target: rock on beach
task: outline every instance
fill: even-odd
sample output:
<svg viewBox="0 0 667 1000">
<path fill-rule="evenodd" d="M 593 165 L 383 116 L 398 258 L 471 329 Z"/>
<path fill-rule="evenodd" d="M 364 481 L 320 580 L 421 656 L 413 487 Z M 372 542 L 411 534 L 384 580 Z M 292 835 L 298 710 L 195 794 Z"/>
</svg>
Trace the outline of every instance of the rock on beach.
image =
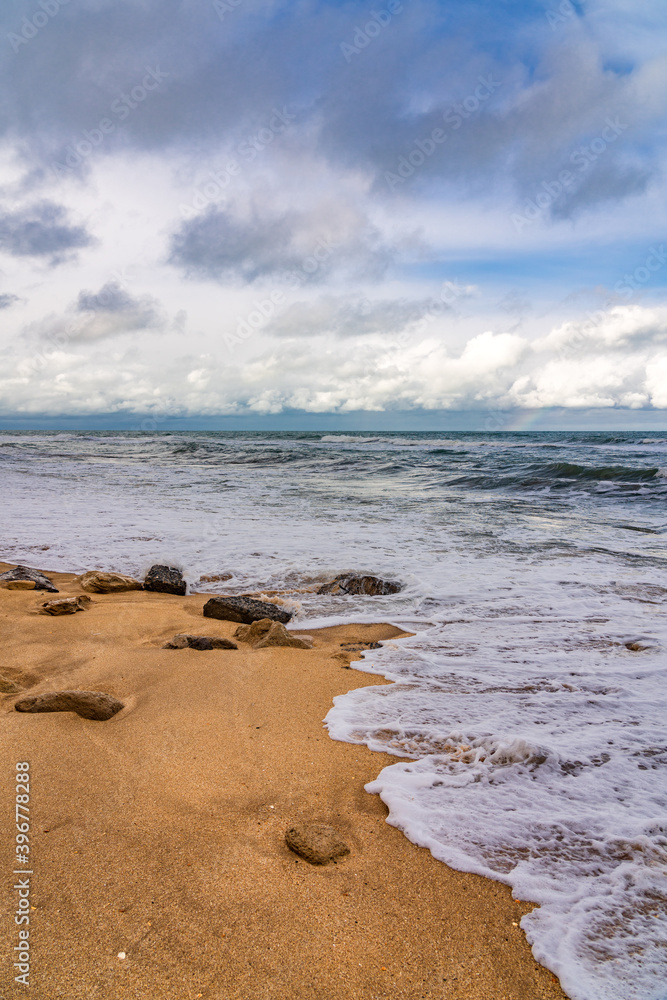
<svg viewBox="0 0 667 1000">
<path fill-rule="evenodd" d="M 116 573 L 97 571 L 89 571 L 76 578 L 76 582 L 84 590 L 91 593 L 115 593 L 143 589 L 143 583 L 131 577 Z"/>
<path fill-rule="evenodd" d="M 333 826 L 321 824 L 296 824 L 287 829 L 285 836 L 285 842 L 290 849 L 311 864 L 323 865 L 349 854 L 350 850 Z"/>
<path fill-rule="evenodd" d="M 53 593 L 59 592 L 51 580 L 39 571 L 22 565 L 17 565 L 15 568 L 4 573 L 0 574 L 0 583 L 18 581 L 29 581 L 34 583 L 34 589 L 47 591 Z"/>
<path fill-rule="evenodd" d="M 249 625 L 258 620 L 269 619 L 285 624 L 291 620 L 293 614 L 273 604 L 241 596 L 214 596 L 206 603 L 203 609 L 204 616 L 223 620 L 233 621 Z"/>
<path fill-rule="evenodd" d="M 235 632 L 235 637 L 250 644 L 256 649 L 275 646 L 308 649 L 312 648 L 312 642 L 307 639 L 292 635 L 287 631 L 282 623 L 267 618 L 257 620 L 249 625 L 241 625 Z"/>
<path fill-rule="evenodd" d="M 17 712 L 25 713 L 76 712 L 81 718 L 97 721 L 107 721 L 120 711 L 125 706 L 121 701 L 103 692 L 91 691 L 64 690 L 26 697 L 16 702 L 14 707 Z"/>
<path fill-rule="evenodd" d="M 165 644 L 162 648 L 169 649 L 178 649 L 191 648 L 197 650 L 230 649 L 238 649 L 236 643 L 224 638 L 178 634 L 171 640 Z"/>
<path fill-rule="evenodd" d="M 59 616 L 73 614 L 79 611 L 87 610 L 92 602 L 90 598 L 84 595 L 76 597 L 57 599 L 45 602 L 40 609 L 41 613 L 53 616 Z"/>
<path fill-rule="evenodd" d="M 176 568 L 160 564 L 154 564 L 150 569 L 144 580 L 144 589 L 148 591 L 164 593 L 180 596 L 184 596 L 186 592 L 186 582 L 183 577 L 181 571 Z"/>
</svg>

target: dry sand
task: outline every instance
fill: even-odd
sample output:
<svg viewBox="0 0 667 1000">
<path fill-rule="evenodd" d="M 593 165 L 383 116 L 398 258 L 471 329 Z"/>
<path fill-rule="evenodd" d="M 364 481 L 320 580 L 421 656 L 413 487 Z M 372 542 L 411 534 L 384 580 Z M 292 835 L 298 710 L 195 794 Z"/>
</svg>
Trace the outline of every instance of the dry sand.
<svg viewBox="0 0 667 1000">
<path fill-rule="evenodd" d="M 1 816 L 5 865 L 2 924 L 3 957 L 0 997 L 29 996 L 34 1000 L 195 1000 L 374 1000 L 380 998 L 471 1000 L 533 1000 L 565 997 L 553 976 L 535 962 L 517 922 L 531 906 L 513 901 L 506 886 L 452 870 L 385 823 L 386 806 L 363 789 L 392 758 L 330 739 L 321 723 L 335 695 L 382 679 L 341 667 L 340 643 L 394 638 L 402 633 L 388 624 L 349 626 L 314 631 L 315 649 L 163 650 L 161 645 L 178 631 L 231 638 L 237 625 L 201 617 L 206 595 L 179 597 L 143 592 L 94 596 L 90 610 L 57 619 L 37 613 L 48 593 L 0 589 L 2 652 L 0 675 L 32 693 L 62 689 L 102 690 L 124 701 L 126 708 L 108 722 L 87 721 L 71 713 L 26 715 L 13 710 L 18 693 L 2 694 L 3 806 Z M 23 759 L 31 764 L 33 903 L 30 928 L 33 958 L 30 990 L 13 982 L 10 954 L 18 935 L 13 919 L 14 764 Z M 318 868 L 298 859 L 284 844 L 285 829 L 296 820 L 330 823 L 340 831 L 352 852 L 338 863 Z M 82 593 L 71 575 L 49 573 L 64 596 Z"/>
</svg>

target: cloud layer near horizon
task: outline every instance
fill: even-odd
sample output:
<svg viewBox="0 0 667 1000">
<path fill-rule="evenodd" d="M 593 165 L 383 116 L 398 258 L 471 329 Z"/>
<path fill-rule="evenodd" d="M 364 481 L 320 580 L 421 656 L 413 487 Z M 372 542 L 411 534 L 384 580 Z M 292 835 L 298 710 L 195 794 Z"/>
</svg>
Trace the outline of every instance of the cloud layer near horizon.
<svg viewBox="0 0 667 1000">
<path fill-rule="evenodd" d="M 481 406 L 666 407 L 667 344 L 664 144 L 667 14 L 659 0 L 479 3 L 382 0 L 382 4 L 273 0 L 146 0 L 142 4 L 121 0 L 47 0 L 33 7 L 19 0 L 0 12 L 6 51 L 0 66 L 0 330 L 6 362 L 0 375 L 0 413 L 166 412 L 209 413 L 476 408 Z"/>
<path fill-rule="evenodd" d="M 9 373 L 0 380 L 0 388 L 17 413 L 62 414 L 64 400 L 69 400 L 69 413 L 133 412 L 159 415 L 274 413 L 295 409 L 313 413 L 392 410 L 501 409 L 556 407 L 596 408 L 613 407 L 667 409 L 667 309 L 624 306 L 555 328 L 543 337 L 532 340 L 515 333 L 484 332 L 469 339 L 461 351 L 450 352 L 438 335 L 412 337 L 405 332 L 396 338 L 370 332 L 366 338 L 336 344 L 321 336 L 293 351 L 294 342 L 281 343 L 247 363 L 220 361 L 210 355 L 185 352 L 170 359 L 159 351 L 150 363 L 129 346 L 115 356 L 113 369 L 106 364 L 107 352 L 94 351 L 82 367 L 77 343 L 69 343 L 58 327 L 49 347 L 30 358 L 16 359 Z M 85 318 L 78 340 L 93 340 L 89 318 Z M 108 311 L 101 310 L 101 338 L 104 334 Z M 135 304 L 127 309 L 134 316 Z"/>
</svg>

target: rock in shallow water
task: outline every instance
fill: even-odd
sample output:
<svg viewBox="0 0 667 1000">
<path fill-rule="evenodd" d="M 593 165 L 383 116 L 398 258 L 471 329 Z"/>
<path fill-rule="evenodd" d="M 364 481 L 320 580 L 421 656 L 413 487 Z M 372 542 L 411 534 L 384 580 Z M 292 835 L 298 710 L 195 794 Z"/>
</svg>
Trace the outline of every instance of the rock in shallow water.
<svg viewBox="0 0 667 1000">
<path fill-rule="evenodd" d="M 299 824 L 290 827 L 285 833 L 285 842 L 290 849 L 311 864 L 324 865 L 350 853 L 349 849 L 335 829 L 331 826 L 320 824 Z"/>
<path fill-rule="evenodd" d="M 293 614 L 273 604 L 245 597 L 221 596 L 215 596 L 206 603 L 203 609 L 203 614 L 207 617 L 238 622 L 245 624 L 251 624 L 255 621 L 263 619 L 269 619 L 285 624 L 291 620 Z"/>
<path fill-rule="evenodd" d="M 120 711 L 125 706 L 119 700 L 103 692 L 66 690 L 27 697 L 15 703 L 15 711 L 23 713 L 76 712 L 81 718 L 97 721 L 107 721 Z"/>
<path fill-rule="evenodd" d="M 144 589 L 148 591 L 172 594 L 172 595 L 183 596 L 186 592 L 186 582 L 183 578 L 181 571 L 175 568 L 159 564 L 155 564 L 150 569 L 144 581 Z"/>
<path fill-rule="evenodd" d="M 312 648 L 312 642 L 307 639 L 291 635 L 287 631 L 282 623 L 267 618 L 258 620 L 249 625 L 242 625 L 235 631 L 235 637 L 251 644 L 255 649 L 276 646 L 308 649 Z"/>
<path fill-rule="evenodd" d="M 126 575 L 97 571 L 90 571 L 76 578 L 76 582 L 85 590 L 92 593 L 113 593 L 143 589 L 143 584 L 139 581 Z"/>
<path fill-rule="evenodd" d="M 79 611 L 87 610 L 92 601 L 89 597 L 83 595 L 78 597 L 57 599 L 45 602 L 42 606 L 41 613 L 53 616 L 59 616 L 73 614 Z"/>
<path fill-rule="evenodd" d="M 342 574 L 332 581 L 321 586 L 318 590 L 317 594 L 344 594 L 377 596 L 393 594 L 401 591 L 402 585 L 396 581 L 386 581 L 373 576 L 358 576 Z"/>
<path fill-rule="evenodd" d="M 35 585 L 35 589 L 42 590 L 55 593 L 59 592 L 51 580 L 39 571 L 18 564 L 15 568 L 0 575 L 0 582 L 5 581 L 32 581 Z"/>
</svg>

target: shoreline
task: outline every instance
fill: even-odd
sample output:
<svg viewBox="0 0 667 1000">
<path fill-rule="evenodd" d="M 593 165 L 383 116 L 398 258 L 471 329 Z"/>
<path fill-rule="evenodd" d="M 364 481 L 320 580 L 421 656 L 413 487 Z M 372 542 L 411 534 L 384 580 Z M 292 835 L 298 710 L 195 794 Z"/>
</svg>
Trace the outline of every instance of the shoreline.
<svg viewBox="0 0 667 1000">
<path fill-rule="evenodd" d="M 391 683 L 379 675 L 343 668 L 340 643 L 387 641 L 407 633 L 384 623 L 289 630 L 314 639 L 314 649 L 272 648 L 204 651 L 160 648 L 179 631 L 233 638 L 237 623 L 202 618 L 201 609 L 210 593 L 179 597 L 142 591 L 93 596 L 88 611 L 53 619 L 36 611 L 51 594 L 0 590 L 3 643 L 1 674 L 30 694 L 67 688 L 103 691 L 122 700 L 126 708 L 107 722 L 91 722 L 70 713 L 24 715 L 13 711 L 20 692 L 3 693 L 2 751 L 7 762 L 31 761 L 33 950 L 30 991 L 35 1000 L 118 1000 L 175 996 L 184 1000 L 372 1000 L 383 997 L 410 1000 L 564 1000 L 556 978 L 534 960 L 518 921 L 533 905 L 514 902 L 506 885 L 448 868 L 384 821 L 388 811 L 379 798 L 363 790 L 394 757 L 331 739 L 322 722 L 336 696 L 358 687 Z M 351 849 L 337 864 L 313 867 L 286 848 L 284 830 L 299 820 L 335 825 Z M 4 782 L 3 837 L 13 842 L 13 785 Z M 73 574 L 47 573 L 64 597 L 82 594 Z M 2 940 L 14 947 L 12 888 L 8 880 Z"/>
</svg>

